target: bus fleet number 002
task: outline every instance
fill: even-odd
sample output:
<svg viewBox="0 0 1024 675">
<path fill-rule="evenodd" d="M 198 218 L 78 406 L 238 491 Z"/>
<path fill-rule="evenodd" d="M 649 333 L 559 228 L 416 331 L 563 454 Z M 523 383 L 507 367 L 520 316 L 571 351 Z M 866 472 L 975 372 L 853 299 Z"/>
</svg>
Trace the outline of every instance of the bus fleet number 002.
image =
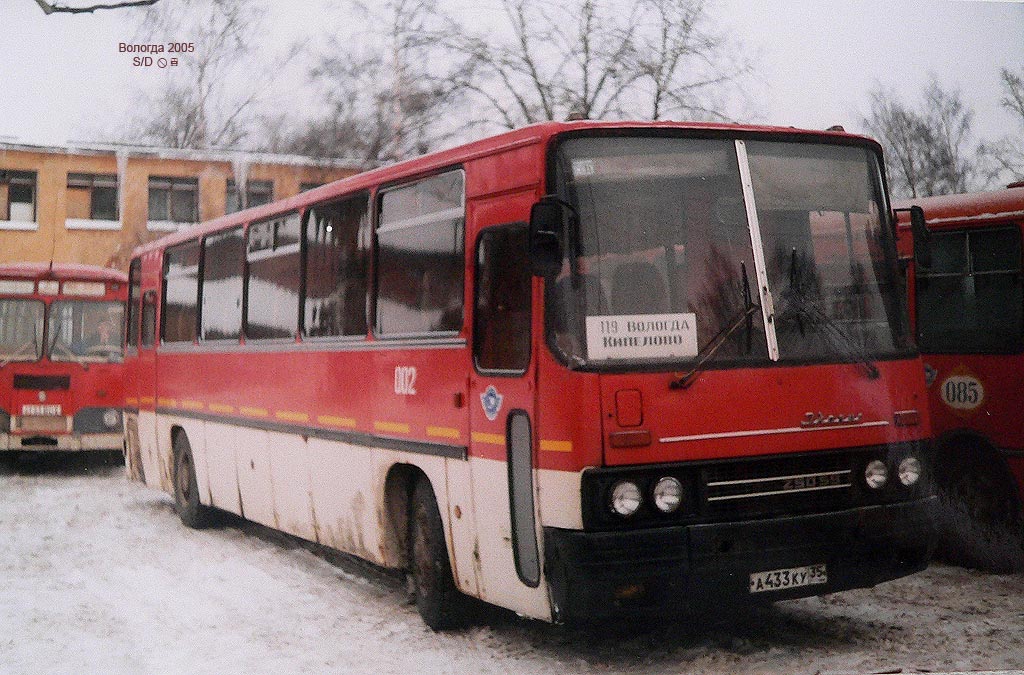
<svg viewBox="0 0 1024 675">
<path fill-rule="evenodd" d="M 415 367 L 403 366 L 396 366 L 394 373 L 394 390 L 397 395 L 416 395 L 416 378 L 417 372 Z"/>
</svg>

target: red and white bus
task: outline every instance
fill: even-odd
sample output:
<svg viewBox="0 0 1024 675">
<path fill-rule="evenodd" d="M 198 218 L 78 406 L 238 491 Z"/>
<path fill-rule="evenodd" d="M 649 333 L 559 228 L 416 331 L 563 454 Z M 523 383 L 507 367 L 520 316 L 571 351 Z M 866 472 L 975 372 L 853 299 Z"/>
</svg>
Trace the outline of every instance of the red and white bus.
<svg viewBox="0 0 1024 675">
<path fill-rule="evenodd" d="M 174 495 L 183 522 L 199 527 L 217 508 L 411 574 L 418 606 L 428 625 L 438 629 L 465 621 L 469 595 L 541 620 L 591 620 L 626 612 L 666 613 L 704 602 L 762 602 L 868 586 L 924 569 L 933 545 L 926 394 L 921 365 L 911 342 L 879 145 L 844 133 L 710 124 L 570 122 L 541 124 L 345 179 L 289 199 L 223 217 L 139 248 L 132 259 L 127 362 L 129 470 Z"/>
<path fill-rule="evenodd" d="M 1024 290 L 1022 286 L 1022 231 L 1024 227 L 1024 184 L 997 191 L 922 198 L 906 203 L 922 207 L 932 251 L 930 265 L 915 264 L 910 275 L 911 303 L 917 337 L 929 379 L 929 396 L 936 439 L 936 472 L 941 503 L 940 542 L 945 554 L 959 562 L 1000 572 L 1024 568 L 1024 416 L 1020 415 L 1024 396 Z M 901 215 L 900 251 L 910 260 L 913 238 L 907 229 L 910 217 Z"/>
<path fill-rule="evenodd" d="M 0 265 L 0 453 L 51 451 L 123 450 L 123 317 L 127 295 L 127 277 L 122 271 L 74 264 L 21 263 Z"/>
</svg>

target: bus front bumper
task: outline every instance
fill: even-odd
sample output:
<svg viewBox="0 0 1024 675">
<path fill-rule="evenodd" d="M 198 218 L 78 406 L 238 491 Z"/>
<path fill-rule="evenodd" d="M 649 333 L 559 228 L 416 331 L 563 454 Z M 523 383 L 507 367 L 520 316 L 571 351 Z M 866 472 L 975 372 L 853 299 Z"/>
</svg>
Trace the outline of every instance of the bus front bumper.
<svg viewBox="0 0 1024 675">
<path fill-rule="evenodd" d="M 123 449 L 123 432 L 113 433 L 53 434 L 41 434 L 25 435 L 0 433 L 0 452 L 7 451 L 27 452 L 72 451 L 119 451 Z"/>
<path fill-rule="evenodd" d="M 588 532 L 545 527 L 545 565 L 557 622 L 587 622 L 623 614 L 673 615 L 702 607 L 760 603 L 872 586 L 925 569 L 935 544 L 935 496 L 908 502 L 857 508 L 844 511 L 769 519 L 608 532 Z M 776 590 L 765 590 L 792 574 L 802 578 L 813 565 L 815 583 Z M 779 571 L 778 575 L 760 573 Z"/>
</svg>

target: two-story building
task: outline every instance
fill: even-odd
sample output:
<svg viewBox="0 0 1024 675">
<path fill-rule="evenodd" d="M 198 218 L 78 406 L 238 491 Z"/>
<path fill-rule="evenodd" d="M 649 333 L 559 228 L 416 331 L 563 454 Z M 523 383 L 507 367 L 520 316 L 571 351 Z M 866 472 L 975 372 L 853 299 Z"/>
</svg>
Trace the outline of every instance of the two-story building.
<svg viewBox="0 0 1024 675">
<path fill-rule="evenodd" d="M 215 150 L 190 150 L 111 144 L 77 144 L 61 147 L 31 145 L 0 139 L 0 262 L 73 262 L 125 269 L 131 249 L 163 234 L 234 211 L 273 201 L 355 173 L 363 168 L 356 161 L 318 160 L 300 156 Z"/>
</svg>

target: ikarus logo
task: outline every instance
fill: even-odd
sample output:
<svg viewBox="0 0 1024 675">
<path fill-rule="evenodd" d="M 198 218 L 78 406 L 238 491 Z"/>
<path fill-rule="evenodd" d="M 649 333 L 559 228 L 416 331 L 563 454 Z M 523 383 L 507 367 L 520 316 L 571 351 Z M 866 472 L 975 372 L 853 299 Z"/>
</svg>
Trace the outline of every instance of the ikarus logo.
<svg viewBox="0 0 1024 675">
<path fill-rule="evenodd" d="M 480 396 L 481 402 L 485 415 L 489 421 L 496 421 L 501 408 L 503 400 L 503 397 L 492 384 Z"/>
</svg>

